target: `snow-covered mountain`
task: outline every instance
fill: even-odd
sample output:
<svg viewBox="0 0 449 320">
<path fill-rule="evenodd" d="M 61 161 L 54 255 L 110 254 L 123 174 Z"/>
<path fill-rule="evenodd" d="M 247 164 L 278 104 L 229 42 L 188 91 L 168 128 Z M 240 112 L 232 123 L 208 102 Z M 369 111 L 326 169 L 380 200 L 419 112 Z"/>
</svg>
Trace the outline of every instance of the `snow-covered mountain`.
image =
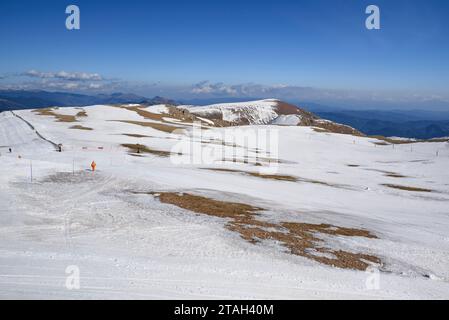
<svg viewBox="0 0 449 320">
<path fill-rule="evenodd" d="M 217 104 L 205 106 L 179 106 L 179 108 L 185 108 L 193 114 L 212 120 L 217 120 L 226 122 L 233 125 L 241 125 L 248 124 L 253 125 L 268 124 L 278 117 L 277 109 L 278 101 L 276 100 L 260 100 L 258 101 L 254 101 L 234 103 Z"/>
<path fill-rule="evenodd" d="M 324 121 L 314 114 L 306 110 L 276 99 L 265 99 L 256 101 L 216 104 L 204 106 L 181 105 L 177 107 L 186 110 L 194 115 L 211 120 L 217 126 L 262 125 L 271 124 L 285 126 L 308 126 L 317 127 L 330 132 L 358 135 L 363 135 L 359 131 L 348 126 L 329 121 Z"/>
<path fill-rule="evenodd" d="M 449 144 L 444 142 L 383 141 L 368 137 L 336 133 L 315 127 L 331 129 L 336 125 L 272 99 L 259 102 L 201 107 L 178 108 L 168 105 L 103 105 L 0 112 L 0 298 L 164 298 L 329 299 L 449 299 L 449 170 Z M 267 145 L 249 138 L 259 131 L 276 133 Z M 80 288 L 69 290 L 66 277 L 79 270 Z M 295 124 L 295 117 L 302 120 L 312 118 L 311 126 Z M 243 119 L 256 125 L 235 126 Z M 96 162 L 96 171 L 90 170 L 92 161 Z M 191 124 L 198 119 L 200 126 Z"/>
</svg>

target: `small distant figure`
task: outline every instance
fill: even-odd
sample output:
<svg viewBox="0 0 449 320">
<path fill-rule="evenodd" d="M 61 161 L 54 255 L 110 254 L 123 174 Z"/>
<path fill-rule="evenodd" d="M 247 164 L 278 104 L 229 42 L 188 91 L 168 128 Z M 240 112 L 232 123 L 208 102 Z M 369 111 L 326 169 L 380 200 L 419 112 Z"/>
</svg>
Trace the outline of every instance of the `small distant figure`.
<svg viewBox="0 0 449 320">
<path fill-rule="evenodd" d="M 91 166 L 93 172 L 94 172 L 96 168 L 96 164 L 95 161 L 92 161 Z"/>
<path fill-rule="evenodd" d="M 62 144 L 58 144 L 58 152 L 62 152 Z"/>
<path fill-rule="evenodd" d="M 12 149 L 10 147 L 9 149 L 9 153 L 12 153 Z"/>
</svg>

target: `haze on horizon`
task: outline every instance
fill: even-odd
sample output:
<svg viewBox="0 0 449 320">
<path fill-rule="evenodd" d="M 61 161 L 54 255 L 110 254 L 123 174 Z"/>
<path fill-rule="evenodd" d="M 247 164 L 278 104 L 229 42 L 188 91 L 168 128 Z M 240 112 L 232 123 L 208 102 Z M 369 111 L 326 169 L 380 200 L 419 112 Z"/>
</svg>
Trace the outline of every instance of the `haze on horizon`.
<svg viewBox="0 0 449 320">
<path fill-rule="evenodd" d="M 171 1 L 124 1 L 104 2 L 80 0 L 74 2 L 81 10 L 81 30 L 66 30 L 65 25 L 67 3 L 50 0 L 38 2 L 30 1 L 0 2 L 0 34 L 4 48 L 0 53 L 0 89 L 35 89 L 86 93 L 129 92 L 146 96 L 159 95 L 177 99 L 212 99 L 277 98 L 292 101 L 303 101 L 356 108 L 413 108 L 449 110 L 449 4 L 444 0 L 350 1 L 339 0 L 263 1 Z M 381 30 L 369 30 L 365 29 L 366 7 L 375 3 L 381 10 Z"/>
</svg>

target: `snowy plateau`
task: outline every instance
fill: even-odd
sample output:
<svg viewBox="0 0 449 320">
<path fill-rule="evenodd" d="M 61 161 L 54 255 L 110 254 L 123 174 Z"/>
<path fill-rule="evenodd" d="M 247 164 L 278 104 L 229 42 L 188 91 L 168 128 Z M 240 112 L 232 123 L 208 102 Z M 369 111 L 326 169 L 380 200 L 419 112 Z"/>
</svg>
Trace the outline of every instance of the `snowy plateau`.
<svg viewBox="0 0 449 320">
<path fill-rule="evenodd" d="M 0 299 L 285 299 L 449 299 L 449 142 L 389 141 L 350 133 L 351 127 L 340 133 L 338 125 L 318 119 L 305 111 L 297 112 L 275 99 L 236 104 L 224 104 L 204 107 L 186 106 L 103 105 L 0 112 Z M 259 145 L 241 145 L 232 137 L 255 130 L 272 130 L 276 132 L 277 152 L 269 152 Z M 212 156 L 214 161 L 187 163 L 192 149 L 179 151 L 175 146 L 186 138 L 200 147 L 213 148 L 215 155 L 238 155 L 233 157 Z M 78 275 L 77 286 L 68 286 L 68 278 Z M 90 169 L 92 161 L 97 164 L 95 172 Z M 263 172 L 268 166 L 276 171 Z"/>
</svg>

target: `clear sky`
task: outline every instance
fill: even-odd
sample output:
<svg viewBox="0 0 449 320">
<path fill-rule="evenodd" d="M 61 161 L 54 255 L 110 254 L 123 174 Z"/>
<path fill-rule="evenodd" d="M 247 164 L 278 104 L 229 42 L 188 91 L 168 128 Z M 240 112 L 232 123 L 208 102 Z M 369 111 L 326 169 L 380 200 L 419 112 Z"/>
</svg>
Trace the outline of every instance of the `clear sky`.
<svg viewBox="0 0 449 320">
<path fill-rule="evenodd" d="M 303 99 L 330 97 L 359 98 L 363 100 L 376 99 L 381 96 L 388 100 L 415 97 L 422 100 L 435 99 L 443 103 L 449 100 L 449 0 L 287 0 L 268 1 L 262 0 L 154 1 L 150 0 L 104 1 L 83 0 L 61 1 L 41 1 L 1 0 L 0 5 L 0 87 L 37 87 L 45 89 L 90 90 L 125 90 L 148 95 L 160 92 L 171 95 L 175 98 L 206 95 L 261 96 L 265 92 Z M 381 12 L 381 30 L 367 30 L 365 26 L 365 9 L 370 4 L 379 5 Z M 81 12 L 81 29 L 68 31 L 65 27 L 66 5 L 77 4 Z"/>
</svg>

